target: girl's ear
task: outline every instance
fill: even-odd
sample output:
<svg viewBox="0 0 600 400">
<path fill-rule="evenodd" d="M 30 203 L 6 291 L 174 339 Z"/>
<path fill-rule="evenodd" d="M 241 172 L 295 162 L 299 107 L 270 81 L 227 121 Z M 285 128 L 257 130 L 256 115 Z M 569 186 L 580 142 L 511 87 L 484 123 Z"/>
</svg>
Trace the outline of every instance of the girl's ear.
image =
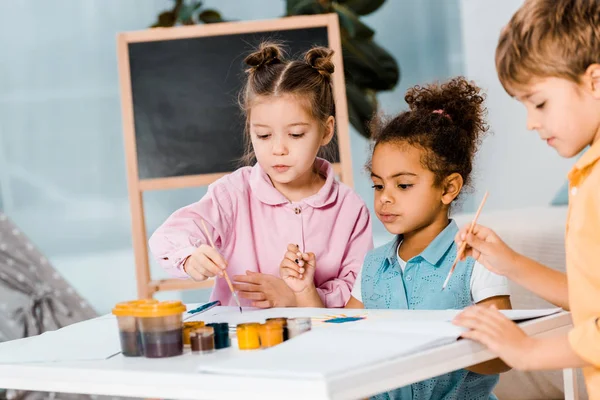
<svg viewBox="0 0 600 400">
<path fill-rule="evenodd" d="M 442 198 L 441 199 L 443 204 L 450 205 L 459 195 L 464 183 L 462 176 L 458 173 L 453 173 L 444 179 L 443 186 Z"/>
<path fill-rule="evenodd" d="M 321 146 L 325 146 L 330 143 L 330 142 L 333 138 L 335 131 L 335 119 L 333 116 L 329 116 L 329 117 L 325 123 L 325 130 L 323 138 L 321 144 Z"/>
</svg>

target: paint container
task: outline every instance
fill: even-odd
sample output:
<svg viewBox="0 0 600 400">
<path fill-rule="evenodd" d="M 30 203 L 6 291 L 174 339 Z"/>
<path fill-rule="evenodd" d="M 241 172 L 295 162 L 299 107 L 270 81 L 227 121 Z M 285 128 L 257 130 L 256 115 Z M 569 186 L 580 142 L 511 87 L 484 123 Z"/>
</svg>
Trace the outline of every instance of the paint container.
<svg viewBox="0 0 600 400">
<path fill-rule="evenodd" d="M 188 336 L 190 341 L 190 345 L 192 353 L 199 353 L 200 349 L 200 343 L 196 331 L 191 331 L 193 332 L 189 332 Z"/>
<path fill-rule="evenodd" d="M 116 304 L 111 313 L 116 316 L 119 330 L 119 334 L 122 354 L 128 357 L 135 357 L 142 356 L 143 354 L 141 342 L 141 336 L 138 327 L 138 320 L 135 314 L 137 306 L 141 304 L 147 304 L 158 303 L 158 301 L 154 299 L 147 299 L 143 300 L 138 300 L 123 302 Z"/>
<path fill-rule="evenodd" d="M 190 333 L 191 337 L 191 345 L 192 353 L 197 354 L 205 354 L 213 352 L 215 349 L 215 336 L 213 327 L 209 326 L 198 328 Z"/>
<path fill-rule="evenodd" d="M 290 339 L 299 335 L 306 332 L 311 331 L 312 323 L 310 318 L 300 317 L 302 318 L 291 318 L 287 320 L 287 326 L 288 334 Z"/>
<path fill-rule="evenodd" d="M 283 342 L 283 327 L 281 323 L 267 323 L 260 325 L 260 331 L 259 329 L 261 346 L 263 348 L 269 348 L 277 345 Z"/>
<path fill-rule="evenodd" d="M 276 323 L 281 325 L 283 330 L 283 339 L 284 341 L 288 340 L 289 337 L 287 323 L 287 318 L 286 318 L 280 317 L 282 318 L 272 318 L 266 319 L 266 323 L 268 324 L 272 323 Z"/>
<path fill-rule="evenodd" d="M 205 325 L 214 329 L 214 337 L 215 349 L 221 349 L 230 347 L 231 343 L 229 335 L 229 323 L 213 323 Z"/>
<path fill-rule="evenodd" d="M 160 358 L 176 356 L 183 354 L 183 343 L 182 314 L 186 311 L 186 307 L 179 301 L 166 301 L 153 304 L 143 304 L 137 307 L 136 314 L 141 335 L 141 341 L 144 356 L 148 358 Z"/>
<path fill-rule="evenodd" d="M 242 324 L 238 324 L 236 329 L 239 349 L 242 350 L 253 350 L 261 348 L 259 332 L 260 324 L 258 323 L 244 323 Z"/>
<path fill-rule="evenodd" d="M 193 321 L 189 322 L 184 322 L 183 325 L 183 342 L 184 346 L 190 346 L 191 342 L 190 341 L 190 332 L 198 328 L 204 327 L 204 325 L 205 325 L 203 321 Z"/>
</svg>

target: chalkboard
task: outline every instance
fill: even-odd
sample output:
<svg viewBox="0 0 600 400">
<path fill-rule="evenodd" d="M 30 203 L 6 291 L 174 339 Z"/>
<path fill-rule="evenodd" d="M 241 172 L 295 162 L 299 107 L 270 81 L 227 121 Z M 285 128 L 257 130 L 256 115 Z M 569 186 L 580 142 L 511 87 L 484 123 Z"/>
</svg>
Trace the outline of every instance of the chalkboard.
<svg viewBox="0 0 600 400">
<path fill-rule="evenodd" d="M 264 40 L 275 40 L 285 43 L 290 55 L 297 55 L 316 45 L 328 46 L 328 35 L 326 26 L 306 29 L 283 30 L 272 32 L 250 33 L 134 43 L 129 45 L 129 56 L 139 178 L 143 179 L 227 172 L 236 169 L 243 154 L 243 141 L 244 117 L 238 105 L 238 95 L 244 83 L 246 66 L 243 59 Z M 339 162 L 339 155 L 337 151 L 332 161 Z M 332 143 L 332 148 L 337 148 L 336 143 Z"/>
</svg>

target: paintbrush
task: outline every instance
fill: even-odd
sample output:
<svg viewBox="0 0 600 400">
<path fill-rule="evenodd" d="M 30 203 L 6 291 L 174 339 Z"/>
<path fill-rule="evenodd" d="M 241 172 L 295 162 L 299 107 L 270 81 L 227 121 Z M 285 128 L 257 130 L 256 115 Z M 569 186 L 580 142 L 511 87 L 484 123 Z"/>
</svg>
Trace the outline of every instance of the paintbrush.
<svg viewBox="0 0 600 400">
<path fill-rule="evenodd" d="M 465 239 L 462 243 L 457 253 L 456 259 L 452 265 L 447 277 L 443 284 L 442 291 L 445 289 L 456 266 L 463 254 L 466 249 L 467 244 Z M 467 234 L 471 234 L 473 231 L 475 225 L 488 196 L 488 192 L 486 191 L 473 220 L 472 221 Z"/>
<path fill-rule="evenodd" d="M 219 300 L 211 302 L 202 305 L 192 310 L 187 311 L 188 316 L 186 320 L 195 316 L 196 314 L 204 312 L 221 305 L 221 303 Z"/>
<path fill-rule="evenodd" d="M 239 308 L 240 312 L 241 313 L 242 313 L 242 309 L 241 304 L 237 295 L 237 294 L 234 289 L 226 270 L 223 270 L 223 275 L 235 300 Z M 210 242 L 212 248 L 216 250 L 216 248 L 212 238 L 203 219 L 201 219 L 201 223 L 203 227 L 204 232 Z M 196 223 L 195 220 L 194 223 Z"/>
</svg>

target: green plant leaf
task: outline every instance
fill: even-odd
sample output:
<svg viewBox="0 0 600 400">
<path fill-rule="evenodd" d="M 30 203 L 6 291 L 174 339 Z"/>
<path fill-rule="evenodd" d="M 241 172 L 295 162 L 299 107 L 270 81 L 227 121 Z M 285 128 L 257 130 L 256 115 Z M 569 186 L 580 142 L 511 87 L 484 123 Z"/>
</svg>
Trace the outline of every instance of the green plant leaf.
<svg viewBox="0 0 600 400">
<path fill-rule="evenodd" d="M 175 25 L 177 18 L 174 12 L 172 11 L 166 11 L 159 14 L 158 19 L 156 23 L 151 26 L 153 27 L 172 27 Z"/>
<path fill-rule="evenodd" d="M 368 127 L 370 121 L 375 114 L 378 106 L 376 96 L 374 91 L 364 90 L 354 84 L 350 83 L 346 87 L 346 93 L 348 104 L 348 109 L 349 121 L 356 130 L 364 137 L 369 138 L 370 134 Z"/>
<path fill-rule="evenodd" d="M 372 40 L 353 40 L 345 35 L 342 38 L 343 58 L 346 81 L 353 83 L 361 87 L 368 88 L 379 91 L 382 90 L 392 90 L 398 81 L 400 76 L 399 67 L 394 58 L 385 50 L 379 46 Z"/>
<path fill-rule="evenodd" d="M 348 8 L 358 15 L 367 15 L 373 12 L 379 8 L 384 4 L 386 0 L 337 0 L 339 4 L 341 4 Z"/>
<path fill-rule="evenodd" d="M 374 31 L 366 25 L 360 21 L 356 14 L 354 14 L 351 10 L 344 6 L 334 3 L 332 6 L 333 10 L 337 13 L 340 21 L 340 27 L 348 32 L 349 36 L 353 38 L 367 39 L 373 37 Z"/>
<path fill-rule="evenodd" d="M 193 17 L 195 11 L 199 9 L 202 5 L 202 1 L 195 1 L 189 4 L 182 4 L 178 16 L 178 20 L 184 24 L 189 25 L 194 24 Z"/>
<path fill-rule="evenodd" d="M 206 23 L 215 23 L 222 22 L 224 21 L 220 13 L 215 10 L 211 9 L 207 9 L 202 12 L 198 15 L 198 19 L 203 22 Z"/>
<path fill-rule="evenodd" d="M 287 16 L 298 15 L 309 15 L 320 14 L 324 13 L 329 12 L 318 0 L 287 0 L 286 9 Z"/>
</svg>

